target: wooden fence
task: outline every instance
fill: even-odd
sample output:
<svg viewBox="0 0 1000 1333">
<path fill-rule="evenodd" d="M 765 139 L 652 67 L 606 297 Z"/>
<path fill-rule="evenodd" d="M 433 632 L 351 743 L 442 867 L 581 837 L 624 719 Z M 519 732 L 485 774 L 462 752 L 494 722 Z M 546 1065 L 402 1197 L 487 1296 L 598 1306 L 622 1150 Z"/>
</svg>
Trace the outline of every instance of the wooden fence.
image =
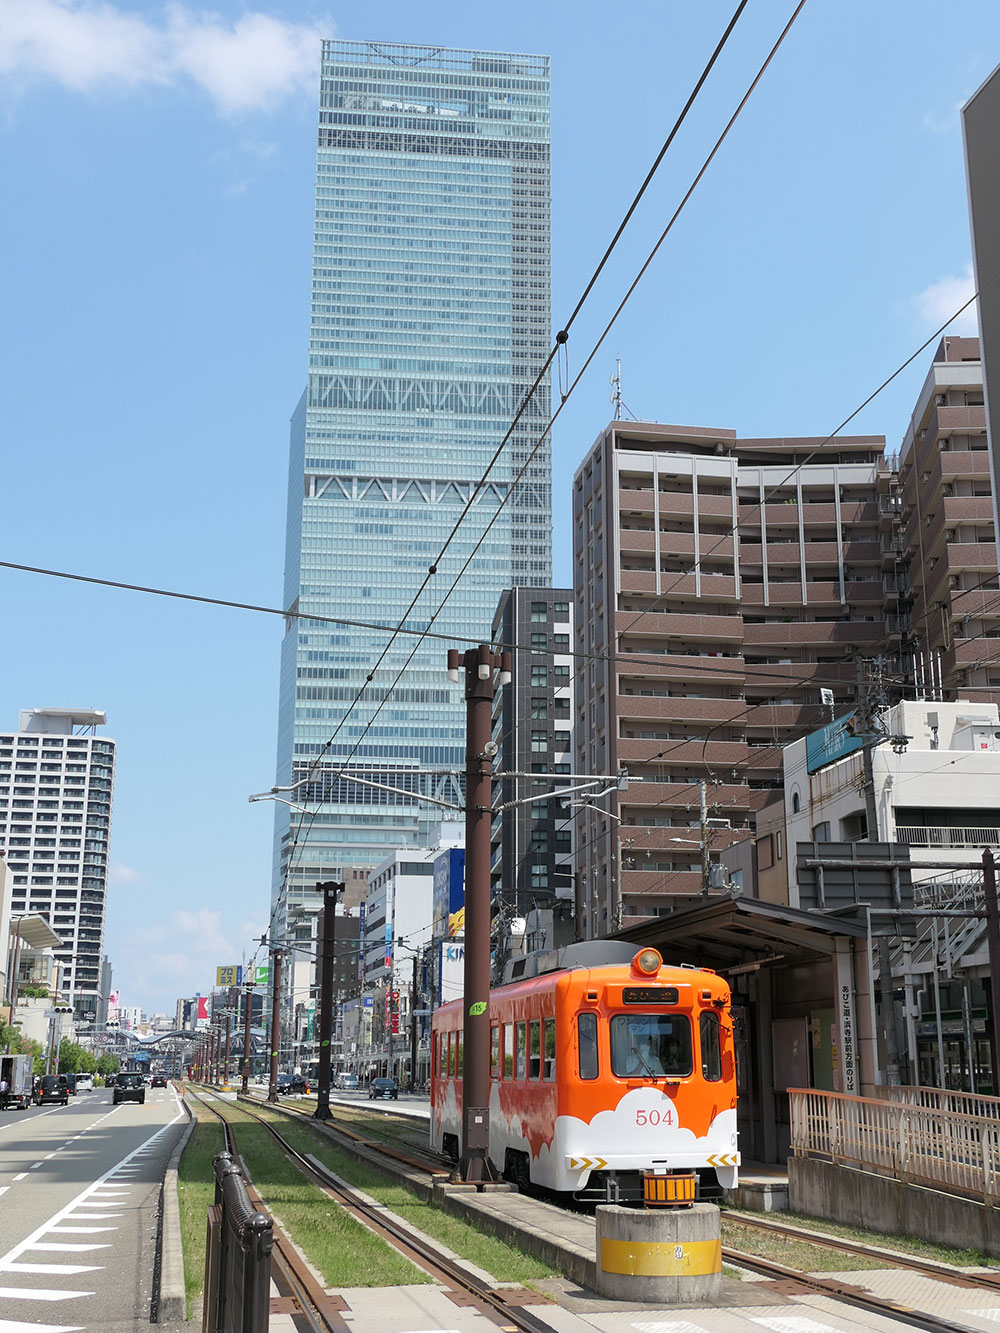
<svg viewBox="0 0 1000 1333">
<path fill-rule="evenodd" d="M 789 1090 L 791 1118 L 791 1147 L 795 1156 L 824 1158 L 838 1164 L 847 1164 L 913 1183 L 930 1186 L 994 1203 L 1000 1200 L 1000 1119 L 996 1114 L 976 1115 L 910 1102 L 858 1097 L 810 1089 Z"/>
</svg>

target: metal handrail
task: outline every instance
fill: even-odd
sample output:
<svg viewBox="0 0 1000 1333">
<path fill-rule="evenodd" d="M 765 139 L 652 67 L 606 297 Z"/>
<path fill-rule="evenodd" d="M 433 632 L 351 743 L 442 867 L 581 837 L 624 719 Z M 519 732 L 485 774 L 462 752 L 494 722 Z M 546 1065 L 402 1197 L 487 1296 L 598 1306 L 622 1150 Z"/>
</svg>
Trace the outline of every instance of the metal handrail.
<svg viewBox="0 0 1000 1333">
<path fill-rule="evenodd" d="M 820 1157 L 910 1182 L 933 1186 L 993 1203 L 1000 1199 L 1000 1122 L 994 1112 L 987 1115 L 967 1114 L 932 1105 L 920 1105 L 902 1100 L 889 1101 L 879 1097 L 857 1097 L 812 1089 L 789 1090 L 792 1152 L 797 1157 Z"/>
<path fill-rule="evenodd" d="M 267 1333 L 270 1315 L 270 1258 L 273 1245 L 273 1223 L 266 1213 L 255 1210 L 240 1169 L 228 1151 L 213 1157 L 215 1180 L 215 1201 L 209 1210 L 202 1333 Z"/>
<path fill-rule="evenodd" d="M 1000 845 L 1000 827 L 940 826 L 896 826 L 896 840 L 909 846 L 948 846 L 971 847 L 996 846 Z"/>
<path fill-rule="evenodd" d="M 991 1118 L 1000 1118 L 1000 1097 L 963 1091 L 913 1085 L 879 1085 L 873 1089 L 873 1096 L 878 1099 L 954 1113 Z"/>
</svg>

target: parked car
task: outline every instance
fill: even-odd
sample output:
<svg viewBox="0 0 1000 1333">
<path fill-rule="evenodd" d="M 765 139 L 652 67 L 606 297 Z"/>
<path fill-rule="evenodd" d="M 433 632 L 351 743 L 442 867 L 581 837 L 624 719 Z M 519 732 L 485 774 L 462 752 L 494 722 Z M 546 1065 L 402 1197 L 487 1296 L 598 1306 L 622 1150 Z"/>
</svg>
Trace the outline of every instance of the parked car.
<svg viewBox="0 0 1000 1333">
<path fill-rule="evenodd" d="M 398 1099 L 398 1084 L 394 1078 L 375 1078 L 369 1086 L 369 1099 Z"/>
<path fill-rule="evenodd" d="M 37 1105 L 53 1102 L 67 1105 L 69 1094 L 65 1081 L 60 1081 L 60 1076 L 48 1074 L 41 1077 L 34 1093 L 34 1100 Z"/>
<path fill-rule="evenodd" d="M 279 1074 L 277 1080 L 278 1095 L 308 1094 L 310 1089 L 307 1078 L 300 1074 Z"/>
<path fill-rule="evenodd" d="M 117 1075 L 113 1092 L 113 1105 L 127 1100 L 136 1101 L 143 1105 L 145 1100 L 145 1086 L 143 1076 L 140 1072 L 122 1072 Z"/>
<path fill-rule="evenodd" d="M 168 1083 L 167 1075 L 161 1073 L 152 1074 L 150 1087 L 155 1088 L 166 1088 Z"/>
<path fill-rule="evenodd" d="M 356 1074 L 343 1072 L 336 1076 L 335 1083 L 335 1087 L 341 1090 L 358 1090 L 359 1086 L 359 1081 Z"/>
</svg>

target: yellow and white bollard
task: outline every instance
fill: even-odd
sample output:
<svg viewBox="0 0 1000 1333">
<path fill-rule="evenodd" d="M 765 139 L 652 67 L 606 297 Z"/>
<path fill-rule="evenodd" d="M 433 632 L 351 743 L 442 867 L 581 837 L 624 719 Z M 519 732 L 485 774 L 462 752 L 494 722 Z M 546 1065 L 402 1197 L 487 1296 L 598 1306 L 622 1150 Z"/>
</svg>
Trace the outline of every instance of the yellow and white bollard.
<svg viewBox="0 0 1000 1333">
<path fill-rule="evenodd" d="M 597 1286 L 601 1294 L 614 1298 L 660 1303 L 684 1303 L 720 1296 L 722 1288 L 720 1212 L 713 1204 L 695 1204 L 689 1207 L 661 1208 L 642 1210 L 615 1205 L 599 1206 L 596 1211 L 596 1250 Z"/>
</svg>

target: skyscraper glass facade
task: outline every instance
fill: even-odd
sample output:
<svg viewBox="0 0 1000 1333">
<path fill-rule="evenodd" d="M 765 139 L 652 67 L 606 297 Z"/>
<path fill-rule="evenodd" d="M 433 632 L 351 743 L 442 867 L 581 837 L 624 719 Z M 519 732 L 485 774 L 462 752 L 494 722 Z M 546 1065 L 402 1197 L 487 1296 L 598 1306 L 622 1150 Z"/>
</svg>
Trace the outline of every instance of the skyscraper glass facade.
<svg viewBox="0 0 1000 1333">
<path fill-rule="evenodd" d="M 285 604 L 292 612 L 283 644 L 277 782 L 297 783 L 317 765 L 291 799 L 316 804 L 291 865 L 288 900 L 293 905 L 340 866 L 377 864 L 394 847 L 423 841 L 436 817 L 409 797 L 363 787 L 347 775 L 457 801 L 464 758 L 464 703 L 459 689 L 447 683 L 442 641 L 417 639 L 401 635 L 375 671 L 387 634 L 307 618 L 311 613 L 395 627 L 434 562 L 438 569 L 407 621 L 408 630 L 422 630 L 444 602 L 433 628 L 473 642 L 487 638 L 499 595 L 506 587 L 551 583 L 551 457 L 547 439 L 529 462 L 550 413 L 549 377 L 536 392 L 482 488 L 475 489 L 550 349 L 549 61 L 546 57 L 345 41 L 324 42 L 320 100 L 308 383 L 291 429 Z M 281 891 L 296 815 L 277 807 L 274 893 Z M 458 532 L 441 560 L 436 559 L 459 520 Z"/>
</svg>

